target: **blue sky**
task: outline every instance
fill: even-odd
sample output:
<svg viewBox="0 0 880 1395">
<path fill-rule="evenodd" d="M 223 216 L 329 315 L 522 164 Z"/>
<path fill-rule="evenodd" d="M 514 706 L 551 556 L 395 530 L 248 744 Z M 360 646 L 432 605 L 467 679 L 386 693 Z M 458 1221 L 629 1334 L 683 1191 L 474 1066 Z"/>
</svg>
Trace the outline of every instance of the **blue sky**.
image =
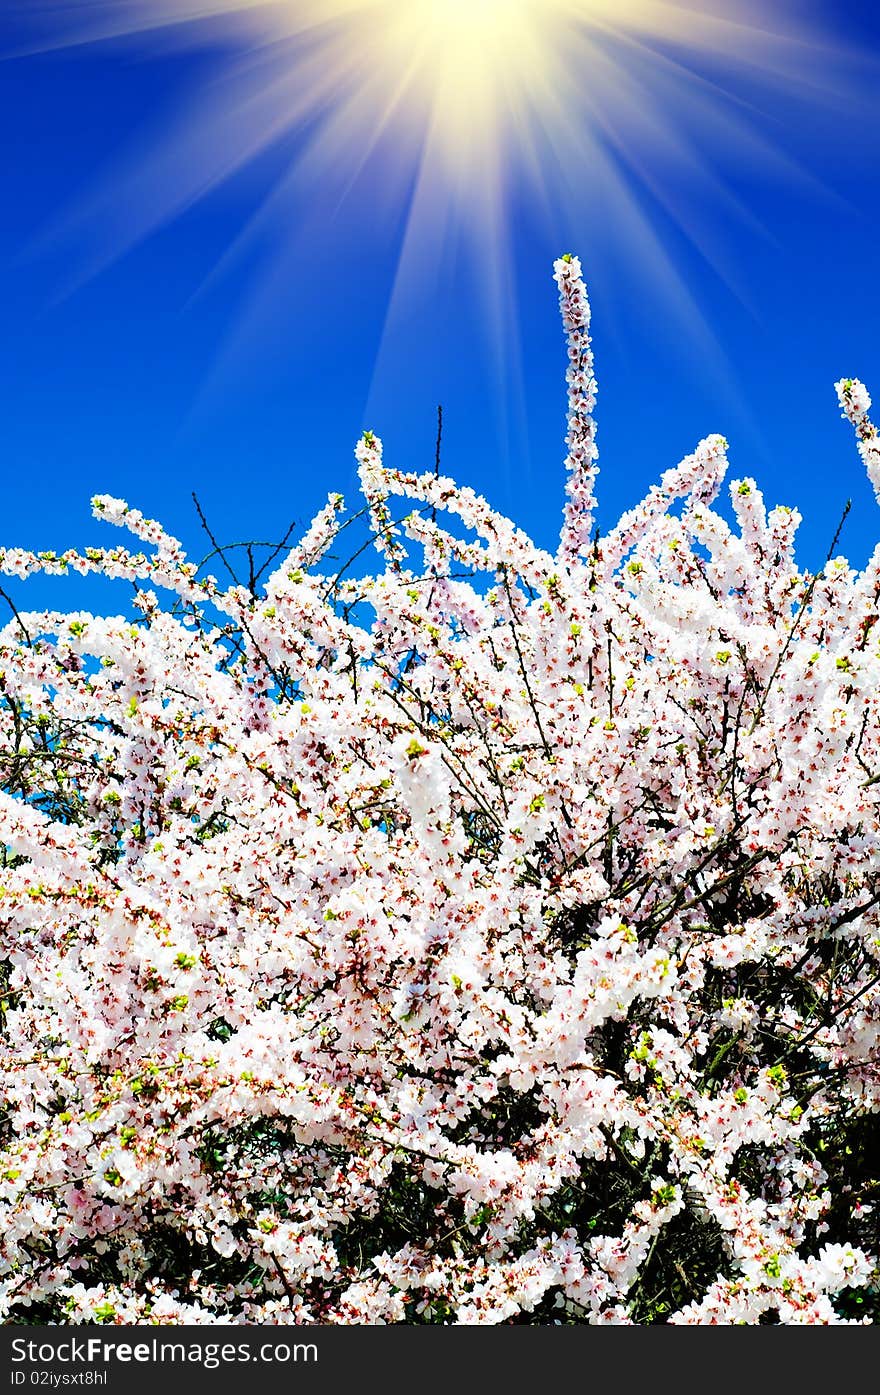
<svg viewBox="0 0 880 1395">
<path fill-rule="evenodd" d="M 564 360 L 551 263 L 565 249 L 581 254 L 590 280 L 600 395 L 601 521 L 607 526 L 704 435 L 718 429 L 730 438 L 733 474 L 754 474 L 771 502 L 795 503 L 804 513 L 800 550 L 805 565 L 820 564 L 847 496 L 854 500 L 840 549 L 861 565 L 880 534 L 880 516 L 845 423 L 838 416 L 832 383 L 841 375 L 861 376 L 880 398 L 880 278 L 876 243 L 880 206 L 880 121 L 870 102 L 880 69 L 880 17 L 869 4 L 849 4 L 846 37 L 854 57 L 832 101 L 746 81 L 730 90 L 751 124 L 789 163 L 757 165 L 734 148 L 718 156 L 718 184 L 740 204 L 738 216 L 710 185 L 682 191 L 682 207 L 697 209 L 707 260 L 645 190 L 637 198 L 680 279 L 680 293 L 661 290 L 588 196 L 566 209 L 537 205 L 525 189 L 513 192 L 505 262 L 516 293 L 503 338 L 489 332 L 472 259 L 454 241 L 387 317 L 404 212 L 369 199 L 370 179 L 341 205 L 307 184 L 228 261 L 222 258 L 296 152 L 297 132 L 221 187 L 127 249 L 127 209 L 105 196 L 156 144 L 156 134 L 214 72 L 217 54 L 208 42 L 181 47 L 136 40 L 16 55 L 12 25 L 0 44 L 1 186 L 5 213 L 0 223 L 0 443 L 6 468 L 1 543 L 52 549 L 104 540 L 87 504 L 93 492 L 113 493 L 162 520 L 200 555 L 204 550 L 189 493 L 196 490 L 222 539 L 275 538 L 294 517 L 304 524 L 332 489 L 354 498 L 353 444 L 366 425 L 383 437 L 390 463 L 427 469 L 433 458 L 436 404 L 445 407 L 444 468 L 485 494 L 546 546 L 557 536 L 563 484 Z M 24 604 L 63 603 L 57 588 L 34 582 L 16 593 Z M 96 189 L 103 198 L 92 217 L 82 215 Z M 588 194 L 589 169 L 576 173 Z"/>
</svg>

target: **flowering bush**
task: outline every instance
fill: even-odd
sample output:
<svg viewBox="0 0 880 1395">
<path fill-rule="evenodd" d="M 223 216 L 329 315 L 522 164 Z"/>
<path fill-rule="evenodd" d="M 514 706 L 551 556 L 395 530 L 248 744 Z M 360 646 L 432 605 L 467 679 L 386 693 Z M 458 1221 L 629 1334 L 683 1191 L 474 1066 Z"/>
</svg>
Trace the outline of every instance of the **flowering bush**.
<svg viewBox="0 0 880 1395">
<path fill-rule="evenodd" d="M 17 614 L 0 634 L 3 1008 L 0 1251 L 6 1321 L 357 1323 L 837 1323 L 877 1315 L 880 1046 L 880 548 L 862 573 L 837 557 L 809 576 L 793 560 L 796 511 L 766 507 L 752 479 L 731 484 L 735 529 L 712 507 L 726 470 L 725 440 L 707 438 L 603 538 L 594 530 L 594 384 L 588 307 L 577 259 L 555 264 L 568 343 L 568 493 L 559 554 L 551 557 L 473 493 L 446 478 L 388 470 L 371 432 L 356 448 L 379 569 L 363 579 L 320 563 L 347 522 L 337 495 L 262 586 L 223 585 L 201 574 L 157 523 L 106 496 L 93 509 L 151 549 L 0 555 L 5 574 L 85 572 L 136 582 L 137 621 L 78 613 Z M 863 385 L 847 379 L 837 389 L 879 491 L 880 445 Z"/>
</svg>

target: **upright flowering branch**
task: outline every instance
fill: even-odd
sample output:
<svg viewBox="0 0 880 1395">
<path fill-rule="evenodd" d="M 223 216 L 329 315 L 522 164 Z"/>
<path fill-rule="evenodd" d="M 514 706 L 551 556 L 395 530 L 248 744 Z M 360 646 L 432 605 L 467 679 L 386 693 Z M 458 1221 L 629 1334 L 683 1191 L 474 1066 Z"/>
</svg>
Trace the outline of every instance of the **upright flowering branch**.
<svg viewBox="0 0 880 1395">
<path fill-rule="evenodd" d="M 835 385 L 843 415 L 850 421 L 856 431 L 858 447 L 879 503 L 880 501 L 880 434 L 868 416 L 872 403 L 866 386 L 859 379 L 842 379 Z"/>
<path fill-rule="evenodd" d="M 381 440 L 371 431 L 365 431 L 355 450 L 361 488 L 368 505 L 370 519 L 374 532 L 376 549 L 385 556 L 392 569 L 399 570 L 406 554 L 397 529 L 393 523 L 387 503 L 387 487 Z"/>
<path fill-rule="evenodd" d="M 583 280 L 580 259 L 567 254 L 554 263 L 555 279 L 559 288 L 559 302 L 567 340 L 568 360 L 566 375 L 568 405 L 566 447 L 566 468 L 568 472 L 563 525 L 560 542 L 560 560 L 571 564 L 586 553 L 590 543 L 595 502 L 594 489 L 597 472 L 596 428 L 593 413 L 597 392 L 590 336 L 591 311 Z"/>
</svg>

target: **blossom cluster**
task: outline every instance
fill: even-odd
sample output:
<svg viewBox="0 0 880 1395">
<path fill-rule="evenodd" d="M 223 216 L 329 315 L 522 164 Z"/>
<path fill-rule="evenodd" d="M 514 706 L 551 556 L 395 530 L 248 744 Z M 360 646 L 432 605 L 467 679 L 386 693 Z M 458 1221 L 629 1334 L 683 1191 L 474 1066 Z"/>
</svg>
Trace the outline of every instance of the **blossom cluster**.
<svg viewBox="0 0 880 1395">
<path fill-rule="evenodd" d="M 60 554 L 0 550 L 0 572 L 18 577 L 79 572 L 135 583 L 137 616 L 16 612 L 0 634 L 0 959 L 2 966 L 0 1173 L 0 1312 L 7 1321 L 201 1323 L 847 1323 L 877 1314 L 880 1057 L 880 547 L 862 572 L 837 556 L 812 575 L 795 562 L 796 511 L 767 507 L 753 479 L 734 480 L 722 511 L 727 442 L 707 438 L 603 538 L 594 531 L 595 391 L 586 293 L 576 257 L 555 265 L 568 348 L 568 486 L 561 546 L 553 557 L 475 494 L 443 476 L 390 469 L 372 432 L 358 446 L 361 486 L 380 561 L 374 574 L 358 577 L 327 558 L 348 517 L 337 495 L 261 585 L 222 584 L 187 559 L 175 538 L 118 499 L 96 497 L 93 511 L 136 544 Z M 865 388 L 847 379 L 838 388 L 875 485 L 880 467 Z"/>
</svg>

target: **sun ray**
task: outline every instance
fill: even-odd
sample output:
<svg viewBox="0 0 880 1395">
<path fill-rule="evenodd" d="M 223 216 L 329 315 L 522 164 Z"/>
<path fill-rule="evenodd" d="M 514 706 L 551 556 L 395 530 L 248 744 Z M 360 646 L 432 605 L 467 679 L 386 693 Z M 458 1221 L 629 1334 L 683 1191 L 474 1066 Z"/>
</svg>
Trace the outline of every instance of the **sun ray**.
<svg viewBox="0 0 880 1395">
<path fill-rule="evenodd" d="M 782 4 L 774 7 L 774 26 L 762 21 L 751 0 L 517 0 L 59 0 L 18 0 L 18 14 L 27 13 L 36 46 L 172 33 L 193 43 L 217 40 L 227 76 L 215 108 L 204 112 L 204 142 L 225 147 L 227 168 L 249 159 L 282 131 L 313 126 L 305 158 L 347 176 L 379 145 L 386 159 L 423 163 L 435 195 L 463 205 L 480 198 L 487 180 L 499 190 L 529 171 L 531 141 L 535 132 L 579 162 L 584 180 L 593 179 L 596 143 L 620 149 L 637 132 L 637 146 L 662 165 L 672 165 L 684 144 L 685 116 L 724 97 L 688 66 L 688 56 L 707 55 L 723 70 L 740 65 L 789 84 L 817 80 L 821 50 L 809 44 L 802 14 L 796 26 Z M 241 141 L 231 140 L 229 126 L 241 122 Z M 194 186 L 202 175 L 194 159 L 191 178 Z"/>
<path fill-rule="evenodd" d="M 762 134 L 760 117 L 734 89 L 739 76 L 749 91 L 834 92 L 832 48 L 818 23 L 822 4 L 776 0 L 771 21 L 757 0 L 51 0 L 7 0 L 32 48 L 104 41 L 171 42 L 210 48 L 217 77 L 193 95 L 149 153 L 118 169 L 68 216 L 63 232 L 104 229 L 103 247 L 94 239 L 88 270 L 92 272 L 271 151 L 282 150 L 277 197 L 265 198 L 262 217 L 296 225 L 306 205 L 348 210 L 354 226 L 398 222 L 406 205 L 393 307 L 451 247 L 499 246 L 509 231 L 511 198 L 527 196 L 563 230 L 571 228 L 595 264 L 605 249 L 650 272 L 666 294 L 678 279 L 656 224 L 665 219 L 710 262 L 722 266 L 722 252 L 699 208 L 704 199 L 746 219 L 725 179 L 733 160 L 782 170 L 782 159 Z M 507 286 L 494 285 L 490 319 L 500 327 Z M 58 246 L 59 227 L 48 236 Z"/>
</svg>

